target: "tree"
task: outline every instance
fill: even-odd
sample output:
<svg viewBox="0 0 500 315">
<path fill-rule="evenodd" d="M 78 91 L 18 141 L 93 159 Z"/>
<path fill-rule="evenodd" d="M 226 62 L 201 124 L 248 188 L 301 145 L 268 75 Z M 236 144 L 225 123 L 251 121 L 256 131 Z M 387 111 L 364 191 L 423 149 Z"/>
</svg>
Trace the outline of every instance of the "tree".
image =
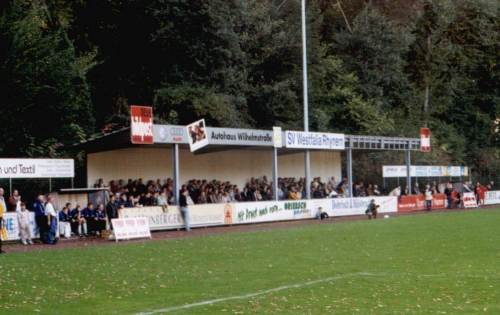
<svg viewBox="0 0 500 315">
<path fill-rule="evenodd" d="M 53 155 L 59 143 L 70 143 L 85 138 L 86 134 L 93 130 L 93 119 L 91 113 L 90 91 L 85 76 L 89 65 L 88 60 L 78 58 L 71 42 L 64 31 L 50 14 L 44 1 L 32 1 L 14 0 L 0 19 L 1 40 L 4 44 L 0 53 L 0 97 L 4 105 L 0 109 L 0 122 L 3 132 L 0 152 L 4 155 L 26 155 L 30 156 Z"/>
</svg>

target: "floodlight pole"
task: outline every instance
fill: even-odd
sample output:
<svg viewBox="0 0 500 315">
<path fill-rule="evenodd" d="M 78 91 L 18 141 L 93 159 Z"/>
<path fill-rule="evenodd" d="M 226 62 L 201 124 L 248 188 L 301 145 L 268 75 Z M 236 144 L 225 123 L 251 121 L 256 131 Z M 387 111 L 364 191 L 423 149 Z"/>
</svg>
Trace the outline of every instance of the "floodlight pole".
<svg viewBox="0 0 500 315">
<path fill-rule="evenodd" d="M 406 151 L 406 172 L 407 178 L 408 194 L 411 195 L 412 193 L 411 174 L 411 152 L 409 148 Z"/>
<path fill-rule="evenodd" d="M 308 87 L 307 64 L 307 53 L 306 30 L 306 0 L 301 0 L 301 12 L 302 34 L 303 70 L 303 95 L 304 127 L 304 131 L 307 132 L 309 131 L 308 108 Z M 308 149 L 306 149 L 305 154 L 305 173 L 306 181 L 305 186 L 307 199 L 311 199 L 311 191 L 310 187 L 311 185 L 310 162 L 310 153 Z"/>
<path fill-rule="evenodd" d="M 173 146 L 172 151 L 173 171 L 173 180 L 174 200 L 174 204 L 178 205 L 179 203 L 179 189 L 180 191 L 179 182 L 180 181 L 179 174 L 179 144 L 175 143 Z"/>
</svg>

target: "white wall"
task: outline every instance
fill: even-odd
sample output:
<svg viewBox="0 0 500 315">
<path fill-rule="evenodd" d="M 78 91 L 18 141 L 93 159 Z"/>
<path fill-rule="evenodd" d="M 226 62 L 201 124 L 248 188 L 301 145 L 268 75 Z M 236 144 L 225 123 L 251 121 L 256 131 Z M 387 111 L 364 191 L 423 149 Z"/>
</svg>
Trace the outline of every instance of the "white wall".
<svg viewBox="0 0 500 315">
<path fill-rule="evenodd" d="M 192 178 L 201 179 L 209 179 L 226 180 L 236 184 L 240 187 L 244 186 L 250 177 L 259 177 L 266 175 L 271 180 L 272 174 L 272 152 L 261 150 L 234 150 L 194 155 L 188 149 L 179 151 L 181 184 Z M 171 149 L 165 148 L 129 148 L 124 149 L 87 154 L 87 171 L 88 185 L 91 186 L 101 177 L 106 183 L 113 179 L 134 179 L 141 178 L 145 180 L 172 177 L 172 156 Z M 330 151 L 311 151 L 311 172 L 313 177 L 321 176 L 323 180 L 334 175 L 338 180 L 341 176 L 341 161 L 340 152 Z M 295 153 L 278 156 L 278 172 L 280 177 L 304 177 L 304 153 Z"/>
</svg>

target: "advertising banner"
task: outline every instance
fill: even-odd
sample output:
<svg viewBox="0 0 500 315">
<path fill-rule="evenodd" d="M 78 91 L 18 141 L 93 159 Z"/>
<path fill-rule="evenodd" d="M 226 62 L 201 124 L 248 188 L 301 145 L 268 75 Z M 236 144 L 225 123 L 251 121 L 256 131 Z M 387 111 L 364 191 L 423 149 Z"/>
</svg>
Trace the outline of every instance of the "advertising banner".
<svg viewBox="0 0 500 315">
<path fill-rule="evenodd" d="M 468 167 L 460 166 L 416 166 L 412 165 L 414 166 L 410 166 L 410 173 L 411 177 L 447 177 L 451 176 L 453 177 L 468 176 Z M 386 178 L 407 177 L 405 165 L 387 165 L 383 167 L 383 177 Z"/>
<path fill-rule="evenodd" d="M 311 149 L 338 150 L 345 150 L 345 134 L 327 133 L 314 132 L 292 131 L 285 131 L 285 146 L 288 148 Z"/>
<path fill-rule="evenodd" d="M 158 206 L 154 207 L 148 207 L 126 208 L 120 210 L 120 218 L 129 218 L 144 217 L 148 219 L 150 229 L 154 231 L 157 230 L 162 230 L 175 229 L 183 227 L 184 223 L 179 209 L 177 206 L 161 207 Z"/>
<path fill-rule="evenodd" d="M 152 207 L 125 208 L 120 210 L 120 218 L 127 218 L 144 217 L 148 219 L 150 227 L 152 231 L 159 230 L 179 229 L 184 227 L 184 221 L 180 210 L 178 206 L 171 206 L 165 207 L 156 206 Z M 225 204 L 201 204 L 199 205 L 193 205 L 189 206 L 189 213 L 190 223 L 192 227 L 203 226 L 225 225 Z"/>
<path fill-rule="evenodd" d="M 463 195 L 463 199 L 462 197 L 464 208 L 476 208 L 477 206 L 477 202 L 475 194 L 472 192 L 464 192 Z"/>
<path fill-rule="evenodd" d="M 231 220 L 232 224 L 238 224 L 275 221 L 301 219 L 312 218 L 315 214 L 312 209 L 310 201 L 304 200 L 300 200 L 298 201 L 272 201 L 244 203 L 237 203 L 229 204 L 232 209 L 232 216 Z M 226 223 L 228 220 L 226 215 L 226 217 Z"/>
<path fill-rule="evenodd" d="M 409 195 L 400 197 L 398 203 L 398 212 L 407 212 L 421 210 L 426 210 L 425 201 L 425 197 L 422 193 L 421 195 Z M 446 208 L 446 195 L 442 194 L 434 194 L 432 202 L 432 209 L 442 209 Z"/>
<path fill-rule="evenodd" d="M 137 218 L 112 219 L 113 231 L 116 241 L 123 239 L 124 240 L 139 238 L 151 238 L 151 234 L 147 218 L 143 217 L 135 217 Z"/>
<path fill-rule="evenodd" d="M 222 145 L 247 146 L 274 146 L 273 135 L 274 137 L 273 131 L 263 130 L 240 129 L 226 128 L 222 128 L 208 127 L 207 130 L 209 138 L 209 144 Z"/>
<path fill-rule="evenodd" d="M 134 144 L 154 144 L 153 125 L 153 112 L 152 107 L 144 106 L 139 106 L 133 105 L 130 107 L 131 121 L 131 142 Z"/>
<path fill-rule="evenodd" d="M 17 217 L 17 213 L 13 212 L 6 212 L 3 216 L 3 224 L 7 231 L 7 241 L 20 240 L 19 230 L 19 226 Z M 29 218 L 29 222 L 31 229 L 33 239 L 37 236 L 37 228 L 34 217 L 34 213 L 30 212 Z"/>
<path fill-rule="evenodd" d="M 154 143 L 170 143 L 187 144 L 189 143 L 188 136 L 185 126 L 175 125 L 158 125 L 154 124 L 153 127 L 153 133 Z"/>
<path fill-rule="evenodd" d="M 421 128 L 420 131 L 421 140 L 421 144 L 420 151 L 423 152 L 430 152 L 431 150 L 431 133 L 429 128 Z"/>
<path fill-rule="evenodd" d="M 485 205 L 487 205 L 500 204 L 500 191 L 489 191 L 485 193 Z"/>
<path fill-rule="evenodd" d="M 209 140 L 207 134 L 204 118 L 193 123 L 186 126 L 186 130 L 190 147 L 191 153 L 209 144 Z"/>
<path fill-rule="evenodd" d="M 330 206 L 323 209 L 328 213 L 329 216 L 339 216 L 360 215 L 364 215 L 367 208 L 371 200 L 375 198 L 375 203 L 380 206 L 378 213 L 390 213 L 397 212 L 397 197 L 389 196 L 382 197 L 368 197 L 346 198 L 338 198 L 328 199 Z"/>
<path fill-rule="evenodd" d="M 0 159 L 0 178 L 73 178 L 75 174 L 74 167 L 74 159 L 24 159 L 10 158 L 8 159 Z"/>
</svg>

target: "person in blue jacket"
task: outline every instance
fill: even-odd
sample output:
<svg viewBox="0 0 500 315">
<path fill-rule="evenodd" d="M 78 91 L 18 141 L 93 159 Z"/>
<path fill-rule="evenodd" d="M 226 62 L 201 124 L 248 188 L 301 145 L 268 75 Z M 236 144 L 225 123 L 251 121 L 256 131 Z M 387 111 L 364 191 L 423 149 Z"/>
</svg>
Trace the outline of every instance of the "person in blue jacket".
<svg viewBox="0 0 500 315">
<path fill-rule="evenodd" d="M 97 209 L 95 213 L 96 220 L 95 223 L 95 228 L 96 234 L 100 235 L 103 230 L 106 230 L 106 226 L 107 218 L 105 208 L 103 204 L 101 204 L 103 203 L 99 204 Z"/>
<path fill-rule="evenodd" d="M 70 211 L 71 227 L 73 235 L 74 234 L 79 236 L 83 236 L 87 234 L 87 227 L 85 218 L 83 216 L 82 211 L 80 205 L 76 205 L 76 207 Z"/>
<path fill-rule="evenodd" d="M 37 231 L 42 242 L 47 243 L 47 235 L 48 231 L 47 218 L 45 214 L 45 199 L 44 195 L 39 195 L 37 199 L 34 204 L 34 208 L 35 220 L 37 227 Z"/>
<path fill-rule="evenodd" d="M 96 212 L 93 203 L 89 203 L 86 208 L 82 210 L 82 215 L 84 218 L 87 224 L 87 233 L 90 235 L 94 235 L 96 230 L 95 231 L 96 223 Z"/>
</svg>

